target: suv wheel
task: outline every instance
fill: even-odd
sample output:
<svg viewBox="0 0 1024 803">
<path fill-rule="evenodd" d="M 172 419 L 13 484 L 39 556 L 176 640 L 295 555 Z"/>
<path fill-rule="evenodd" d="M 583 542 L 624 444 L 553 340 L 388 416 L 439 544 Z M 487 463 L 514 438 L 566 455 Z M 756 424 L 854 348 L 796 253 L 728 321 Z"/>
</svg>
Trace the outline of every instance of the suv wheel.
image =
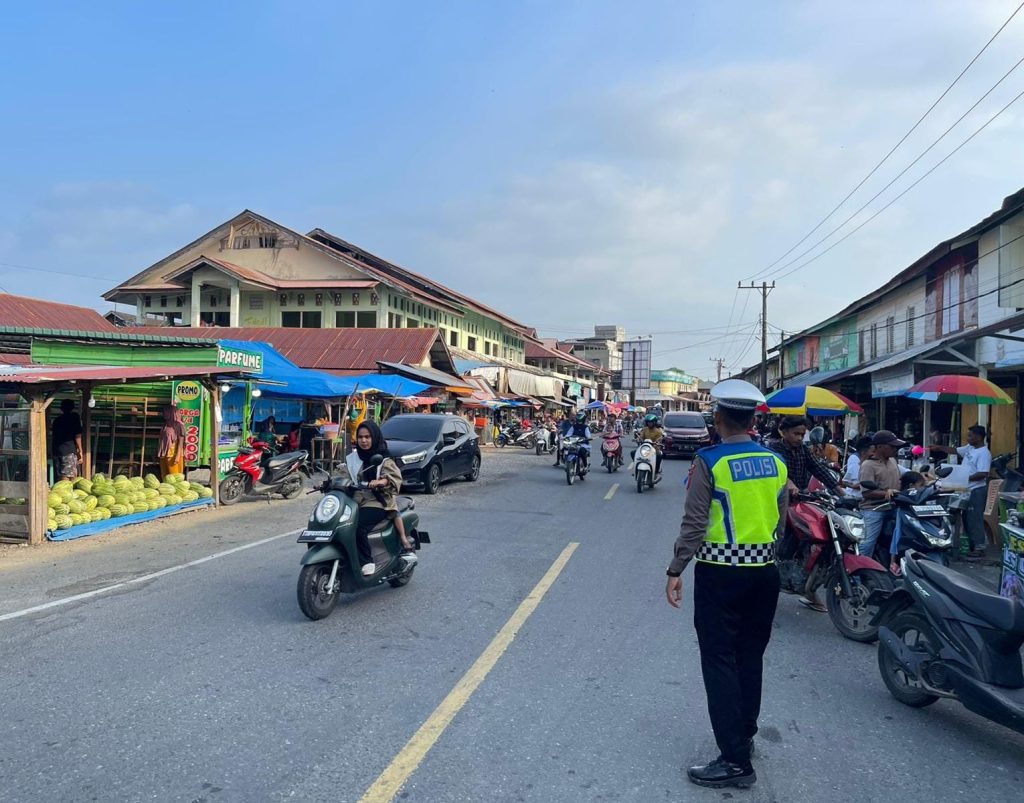
<svg viewBox="0 0 1024 803">
<path fill-rule="evenodd" d="M 473 456 L 471 463 L 471 471 L 466 475 L 466 479 L 471 482 L 475 482 L 479 479 L 481 462 L 479 456 Z"/>
</svg>

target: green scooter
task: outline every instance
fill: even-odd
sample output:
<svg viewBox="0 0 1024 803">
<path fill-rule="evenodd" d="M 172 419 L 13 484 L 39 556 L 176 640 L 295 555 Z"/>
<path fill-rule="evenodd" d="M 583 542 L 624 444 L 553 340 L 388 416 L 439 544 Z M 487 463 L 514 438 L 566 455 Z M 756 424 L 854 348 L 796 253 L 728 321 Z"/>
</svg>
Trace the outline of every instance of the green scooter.
<svg viewBox="0 0 1024 803">
<path fill-rule="evenodd" d="M 369 542 L 376 569 L 372 576 L 362 576 L 355 534 L 361 510 L 354 498 L 355 490 L 368 489 L 367 481 L 361 475 L 374 468 L 378 477 L 383 459 L 378 455 L 370 459 L 367 469 L 356 475 L 360 482 L 356 483 L 338 478 L 329 478 L 317 490 L 325 494 L 311 514 L 307 527 L 296 540 L 307 545 L 297 586 L 299 608 L 311 620 L 324 619 L 332 612 L 341 593 L 353 593 L 388 583 L 394 589 L 408 584 L 417 563 L 415 555 L 403 553 L 398 533 L 387 519 L 369 533 Z M 419 530 L 419 516 L 415 511 L 415 501 L 409 497 L 399 496 L 398 508 L 407 534 L 417 550 L 430 541 L 428 533 Z"/>
</svg>

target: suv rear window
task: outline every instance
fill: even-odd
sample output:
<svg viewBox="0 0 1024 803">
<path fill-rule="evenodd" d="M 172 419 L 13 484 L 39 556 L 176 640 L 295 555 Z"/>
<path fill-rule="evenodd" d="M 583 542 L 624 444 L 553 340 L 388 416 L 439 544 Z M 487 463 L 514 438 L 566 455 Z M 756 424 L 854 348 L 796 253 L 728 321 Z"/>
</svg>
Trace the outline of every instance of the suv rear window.
<svg viewBox="0 0 1024 803">
<path fill-rule="evenodd" d="M 705 428 L 705 422 L 703 417 L 698 413 L 670 413 L 665 416 L 663 423 L 665 427 L 679 428 L 700 429 Z"/>
<path fill-rule="evenodd" d="M 427 418 L 416 415 L 410 415 L 406 416 L 400 415 L 386 421 L 381 427 L 382 433 L 386 439 L 392 439 L 402 441 L 431 443 L 437 440 L 441 427 L 441 423 L 438 419 Z"/>
</svg>

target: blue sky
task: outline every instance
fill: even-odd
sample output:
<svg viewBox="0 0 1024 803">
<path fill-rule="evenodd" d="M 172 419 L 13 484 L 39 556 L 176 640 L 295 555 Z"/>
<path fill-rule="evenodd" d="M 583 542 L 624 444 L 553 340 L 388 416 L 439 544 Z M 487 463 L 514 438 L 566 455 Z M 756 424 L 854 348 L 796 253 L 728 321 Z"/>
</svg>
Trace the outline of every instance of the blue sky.
<svg viewBox="0 0 1024 803">
<path fill-rule="evenodd" d="M 622 323 L 634 334 L 656 334 L 656 362 L 708 375 L 709 357 L 725 355 L 733 365 L 754 362 L 755 303 L 735 303 L 735 282 L 766 266 L 802 236 L 897 140 L 1008 16 L 1016 1 L 912 2 L 691 2 L 359 3 L 323 2 L 19 4 L 7 9 L 0 67 L 6 77 L 0 140 L 5 154 L 0 212 L 0 285 L 10 292 L 103 307 L 100 293 L 247 207 L 303 231 L 319 226 L 470 293 L 551 335 L 582 333 L 597 323 Z M 1021 111 L 1015 107 L 923 184 L 829 255 L 788 279 L 771 298 L 770 322 L 790 330 L 816 321 L 883 282 L 941 239 L 977 221 L 1024 184 Z M 1019 59 L 1024 41 L 1024 12 L 856 200 L 864 202 Z M 1024 87 L 1022 68 L 874 208 L 915 178 Z"/>
</svg>

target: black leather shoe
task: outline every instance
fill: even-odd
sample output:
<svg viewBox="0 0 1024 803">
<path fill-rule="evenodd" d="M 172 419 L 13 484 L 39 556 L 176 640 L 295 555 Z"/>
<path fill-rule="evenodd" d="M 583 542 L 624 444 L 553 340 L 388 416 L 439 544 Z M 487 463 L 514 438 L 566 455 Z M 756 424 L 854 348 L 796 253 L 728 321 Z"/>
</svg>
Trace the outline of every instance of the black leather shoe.
<svg viewBox="0 0 1024 803">
<path fill-rule="evenodd" d="M 756 782 L 756 774 L 752 767 L 742 767 L 719 758 L 703 766 L 691 767 L 688 771 L 688 776 L 690 781 L 700 786 L 714 788 L 736 787 L 741 788 L 748 788 Z"/>
</svg>

